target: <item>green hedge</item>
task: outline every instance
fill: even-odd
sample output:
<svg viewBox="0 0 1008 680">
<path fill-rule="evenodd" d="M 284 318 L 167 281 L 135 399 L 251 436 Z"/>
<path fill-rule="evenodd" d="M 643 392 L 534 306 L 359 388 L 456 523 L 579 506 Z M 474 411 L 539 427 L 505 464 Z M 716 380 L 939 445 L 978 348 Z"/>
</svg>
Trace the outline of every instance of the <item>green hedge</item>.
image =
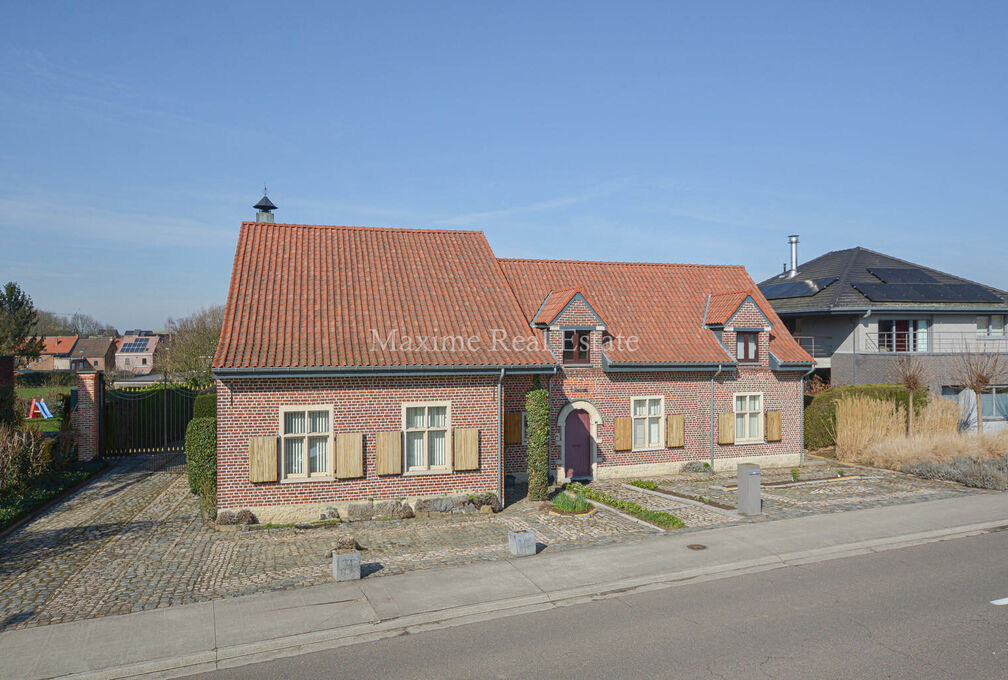
<svg viewBox="0 0 1008 680">
<path fill-rule="evenodd" d="M 212 417 L 216 418 L 217 414 L 216 393 L 211 392 L 209 393 L 201 394 L 196 397 L 194 404 L 193 418 Z"/>
<path fill-rule="evenodd" d="M 835 429 L 835 402 L 846 395 L 859 395 L 883 401 L 892 401 L 906 408 L 908 401 L 908 391 L 903 386 L 892 384 L 880 384 L 833 387 L 810 397 L 806 394 L 806 406 L 804 410 L 804 436 L 806 449 L 812 450 L 835 445 L 833 433 Z M 926 387 L 915 392 L 914 399 L 915 413 L 919 413 L 928 402 L 928 393 Z"/>
<path fill-rule="evenodd" d="M 207 417 L 205 418 L 194 418 L 189 424 L 186 431 L 185 444 L 189 485 L 193 494 L 202 495 L 211 489 L 215 490 L 216 478 L 216 417 Z"/>
<path fill-rule="evenodd" d="M 547 390 L 539 388 L 532 390 L 526 394 L 527 460 L 528 484 L 528 497 L 533 500 L 544 500 L 548 498 L 549 476 L 549 395 Z"/>
</svg>

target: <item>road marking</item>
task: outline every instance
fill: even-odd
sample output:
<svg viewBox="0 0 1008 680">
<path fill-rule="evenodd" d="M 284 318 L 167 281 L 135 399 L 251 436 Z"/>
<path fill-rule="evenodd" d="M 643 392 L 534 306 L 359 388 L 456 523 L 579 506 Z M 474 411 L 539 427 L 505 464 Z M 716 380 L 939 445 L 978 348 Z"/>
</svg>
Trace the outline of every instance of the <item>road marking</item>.
<svg viewBox="0 0 1008 680">
<path fill-rule="evenodd" d="M 1005 598 L 1003 598 L 990 601 L 992 605 L 998 605 L 996 606 L 1004 605 L 1008 605 L 1008 597 Z"/>
</svg>

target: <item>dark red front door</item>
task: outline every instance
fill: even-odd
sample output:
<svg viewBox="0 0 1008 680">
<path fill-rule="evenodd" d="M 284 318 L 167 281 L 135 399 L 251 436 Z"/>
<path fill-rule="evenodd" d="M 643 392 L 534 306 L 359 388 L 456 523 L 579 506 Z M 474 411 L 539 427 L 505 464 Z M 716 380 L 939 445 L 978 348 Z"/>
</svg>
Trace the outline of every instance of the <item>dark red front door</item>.
<svg viewBox="0 0 1008 680">
<path fill-rule="evenodd" d="M 566 417 L 565 432 L 565 458 L 566 476 L 570 478 L 591 477 L 590 442 L 590 421 L 588 413 L 583 410 L 574 410 Z"/>
</svg>

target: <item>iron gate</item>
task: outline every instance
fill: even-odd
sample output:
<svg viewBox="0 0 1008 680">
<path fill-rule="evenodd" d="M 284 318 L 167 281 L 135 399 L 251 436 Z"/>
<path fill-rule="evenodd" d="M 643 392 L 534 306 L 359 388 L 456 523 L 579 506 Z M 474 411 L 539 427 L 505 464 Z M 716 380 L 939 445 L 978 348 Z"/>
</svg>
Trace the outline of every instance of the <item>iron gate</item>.
<svg viewBox="0 0 1008 680">
<path fill-rule="evenodd" d="M 101 430 L 103 455 L 107 457 L 137 456 L 151 469 L 165 469 L 177 472 L 185 471 L 185 431 L 192 417 L 197 392 L 166 381 L 148 387 L 105 389 Z"/>
</svg>

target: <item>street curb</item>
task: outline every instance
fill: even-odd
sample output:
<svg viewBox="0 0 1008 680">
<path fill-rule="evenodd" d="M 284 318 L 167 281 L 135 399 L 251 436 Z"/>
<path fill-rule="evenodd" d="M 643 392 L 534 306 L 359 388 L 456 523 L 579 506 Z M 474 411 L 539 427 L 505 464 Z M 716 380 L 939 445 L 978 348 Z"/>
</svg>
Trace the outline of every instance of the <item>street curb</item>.
<svg viewBox="0 0 1008 680">
<path fill-rule="evenodd" d="M 786 567 L 814 563 L 977 535 L 1008 526 L 1008 520 L 1000 520 L 854 542 L 839 545 L 768 556 L 718 565 L 692 568 L 525 596 L 429 611 L 400 617 L 229 646 L 190 654 L 63 676 L 77 680 L 110 680 L 129 677 L 150 678 L 170 678 L 261 662 L 430 630 L 442 629 L 626 595 L 709 581 Z"/>
</svg>

